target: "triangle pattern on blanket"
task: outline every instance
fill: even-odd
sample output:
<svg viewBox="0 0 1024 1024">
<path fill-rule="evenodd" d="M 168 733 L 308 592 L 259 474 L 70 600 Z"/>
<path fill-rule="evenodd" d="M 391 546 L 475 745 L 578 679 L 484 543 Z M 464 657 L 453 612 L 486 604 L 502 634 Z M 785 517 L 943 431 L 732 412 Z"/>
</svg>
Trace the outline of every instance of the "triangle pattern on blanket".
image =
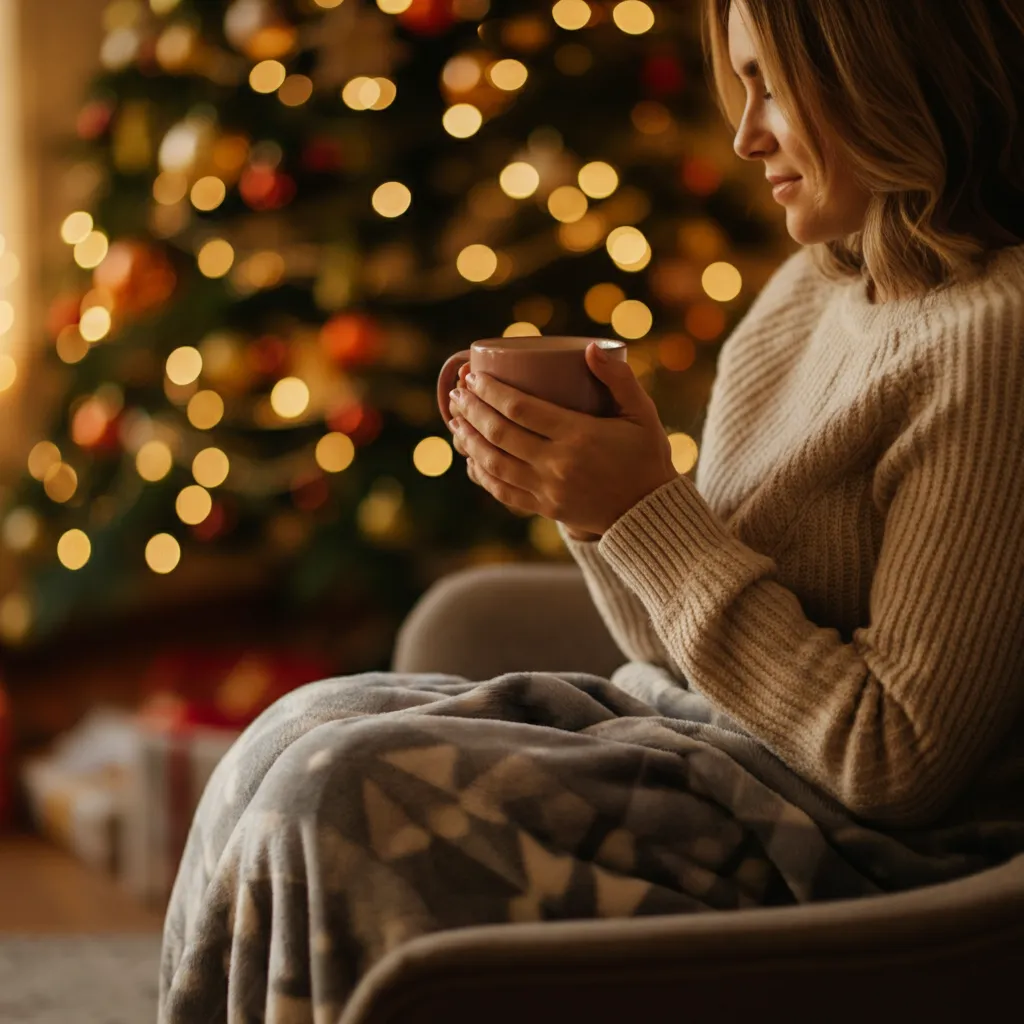
<svg viewBox="0 0 1024 1024">
<path fill-rule="evenodd" d="M 450 793 L 455 792 L 454 771 L 459 752 L 455 744 L 445 743 L 386 752 L 378 758 L 438 788 Z"/>
<path fill-rule="evenodd" d="M 363 801 L 371 844 L 377 856 L 384 862 L 395 860 L 422 851 L 430 845 L 431 834 L 413 822 L 397 803 L 388 798 L 380 788 L 368 778 L 363 783 Z"/>
</svg>

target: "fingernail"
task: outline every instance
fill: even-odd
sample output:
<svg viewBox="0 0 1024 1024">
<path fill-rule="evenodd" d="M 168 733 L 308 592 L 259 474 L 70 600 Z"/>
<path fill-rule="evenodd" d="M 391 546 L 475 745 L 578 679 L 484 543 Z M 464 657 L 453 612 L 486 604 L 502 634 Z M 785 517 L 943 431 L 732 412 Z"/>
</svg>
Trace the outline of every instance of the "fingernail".
<svg viewBox="0 0 1024 1024">
<path fill-rule="evenodd" d="M 466 377 L 466 383 L 469 388 L 475 387 L 478 381 L 478 377 L 474 372 L 470 372 Z"/>
<path fill-rule="evenodd" d="M 461 418 L 457 417 L 451 420 L 449 426 L 454 432 L 458 433 L 462 430 L 463 426 Z"/>
<path fill-rule="evenodd" d="M 464 399 L 464 396 L 460 388 L 455 388 L 450 391 L 450 396 L 451 400 L 458 404 L 462 403 Z"/>
<path fill-rule="evenodd" d="M 595 357 L 598 361 L 602 362 L 606 362 L 608 358 L 606 353 L 600 345 L 595 345 Z"/>
</svg>

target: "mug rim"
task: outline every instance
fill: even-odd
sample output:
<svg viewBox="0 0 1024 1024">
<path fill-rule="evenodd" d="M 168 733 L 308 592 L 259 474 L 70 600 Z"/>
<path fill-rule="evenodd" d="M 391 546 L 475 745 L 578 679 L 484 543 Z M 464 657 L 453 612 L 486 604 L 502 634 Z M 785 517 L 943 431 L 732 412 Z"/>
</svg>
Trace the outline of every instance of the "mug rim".
<svg viewBox="0 0 1024 1024">
<path fill-rule="evenodd" d="M 543 351 L 583 351 L 592 342 L 596 342 L 601 349 L 610 350 L 626 348 L 625 340 L 586 336 L 562 335 L 527 335 L 520 336 L 479 339 L 471 343 L 470 349 L 483 352 L 504 348 Z M 546 345 L 545 342 L 557 342 L 566 340 L 586 342 L 585 344 L 563 348 Z"/>
</svg>

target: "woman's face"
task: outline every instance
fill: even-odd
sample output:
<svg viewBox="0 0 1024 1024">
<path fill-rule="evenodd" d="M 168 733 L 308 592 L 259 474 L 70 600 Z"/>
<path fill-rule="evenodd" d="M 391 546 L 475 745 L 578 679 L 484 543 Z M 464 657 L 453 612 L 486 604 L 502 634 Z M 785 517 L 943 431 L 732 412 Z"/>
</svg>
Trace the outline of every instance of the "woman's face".
<svg viewBox="0 0 1024 1024">
<path fill-rule="evenodd" d="M 741 0 L 734 0 L 729 9 L 728 35 L 731 65 L 746 90 L 745 109 L 734 140 L 734 151 L 745 160 L 763 160 L 768 178 L 797 179 L 787 184 L 773 187 L 773 196 L 786 210 L 787 230 L 793 239 L 804 245 L 836 240 L 863 228 L 869 195 L 840 162 L 830 158 L 831 149 L 827 131 L 817 125 L 825 152 L 827 175 L 824 181 L 818 180 L 808 149 L 792 131 L 771 95 L 771 84 L 763 81 L 760 70 L 761 62 L 746 23 L 746 12 Z"/>
</svg>

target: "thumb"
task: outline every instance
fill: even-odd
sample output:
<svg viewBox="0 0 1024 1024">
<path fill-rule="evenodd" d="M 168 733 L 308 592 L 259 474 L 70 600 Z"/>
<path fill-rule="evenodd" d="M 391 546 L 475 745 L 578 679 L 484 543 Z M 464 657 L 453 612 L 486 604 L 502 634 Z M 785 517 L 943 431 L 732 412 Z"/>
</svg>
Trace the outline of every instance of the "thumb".
<svg viewBox="0 0 1024 1024">
<path fill-rule="evenodd" d="M 588 365 L 592 372 L 607 386 L 623 415 L 643 419 L 649 412 L 652 405 L 651 401 L 625 359 L 612 358 L 596 343 L 591 343 L 587 348 L 585 353 Z"/>
</svg>

